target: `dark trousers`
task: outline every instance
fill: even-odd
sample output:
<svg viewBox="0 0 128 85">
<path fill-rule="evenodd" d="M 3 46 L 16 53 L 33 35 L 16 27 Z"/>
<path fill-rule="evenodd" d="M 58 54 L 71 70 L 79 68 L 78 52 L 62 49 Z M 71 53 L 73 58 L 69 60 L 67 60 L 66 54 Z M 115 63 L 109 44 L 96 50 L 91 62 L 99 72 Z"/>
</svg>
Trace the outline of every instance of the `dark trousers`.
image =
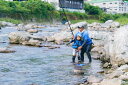
<svg viewBox="0 0 128 85">
<path fill-rule="evenodd" d="M 90 63 L 91 62 L 92 62 L 91 54 L 90 53 L 92 46 L 92 44 L 87 45 L 83 46 L 83 48 L 81 50 L 81 61 L 84 62 L 84 53 L 86 53 Z"/>
</svg>

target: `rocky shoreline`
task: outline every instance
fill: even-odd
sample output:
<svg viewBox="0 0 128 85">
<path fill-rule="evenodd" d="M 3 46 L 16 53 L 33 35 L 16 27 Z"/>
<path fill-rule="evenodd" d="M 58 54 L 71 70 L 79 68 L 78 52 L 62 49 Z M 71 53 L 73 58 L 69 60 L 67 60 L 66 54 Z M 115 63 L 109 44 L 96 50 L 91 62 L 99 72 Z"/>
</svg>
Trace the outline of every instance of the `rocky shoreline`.
<svg viewBox="0 0 128 85">
<path fill-rule="evenodd" d="M 102 79 L 92 75 L 87 78 L 87 81 L 79 85 L 121 85 L 127 81 L 128 79 L 128 64 L 127 66 L 128 60 L 128 51 L 127 53 L 128 46 L 128 42 L 127 44 L 128 38 L 127 40 L 128 34 L 128 26 L 121 26 L 120 23 L 112 21 L 113 20 L 109 20 L 104 23 L 96 23 L 88 24 L 88 32 L 89 32 L 91 38 L 93 38 L 93 41 L 95 45 L 95 48 L 92 49 L 92 52 L 95 56 L 92 58 L 101 60 L 103 63 L 103 68 L 109 68 L 109 70 L 107 72 L 106 70 L 101 73 L 104 74 L 105 77 Z M 44 25 L 30 24 L 25 25 L 23 24 L 15 25 L 10 23 L 4 22 L 0 22 L 0 26 L 10 26 L 15 28 L 19 31 L 17 32 L 13 32 L 8 35 L 10 43 L 13 44 L 20 44 L 24 45 L 31 46 L 41 47 L 43 42 L 53 42 L 57 44 L 64 44 L 64 42 L 68 42 L 71 38 L 71 34 L 69 29 L 65 28 L 61 30 L 57 33 L 54 33 L 50 35 L 42 36 L 40 36 L 34 35 L 40 31 L 40 30 L 39 29 L 44 29 L 45 28 Z M 79 30 L 75 29 L 80 25 L 86 26 L 85 25 L 88 23 L 84 22 L 82 22 L 75 24 L 71 25 L 72 28 L 74 33 L 75 33 Z M 35 28 L 39 28 L 38 30 Z M 9 52 L 13 52 L 15 51 L 11 51 Z M 55 47 L 50 47 L 53 48 Z M 56 24 L 55 26 L 57 26 Z"/>
</svg>

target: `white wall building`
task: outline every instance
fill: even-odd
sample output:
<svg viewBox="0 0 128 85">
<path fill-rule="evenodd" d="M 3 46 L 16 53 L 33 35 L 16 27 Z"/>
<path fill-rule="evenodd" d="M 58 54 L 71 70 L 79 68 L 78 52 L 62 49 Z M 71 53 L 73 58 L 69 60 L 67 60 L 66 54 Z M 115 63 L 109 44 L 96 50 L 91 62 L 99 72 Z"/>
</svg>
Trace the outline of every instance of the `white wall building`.
<svg viewBox="0 0 128 85">
<path fill-rule="evenodd" d="M 103 9 L 106 9 L 106 12 L 109 13 L 128 13 L 128 2 L 124 2 L 121 0 L 100 0 L 96 2 L 96 0 L 95 1 L 91 0 L 93 1 L 89 1 L 90 4 L 94 6 L 98 6 Z"/>
<path fill-rule="evenodd" d="M 41 0 L 44 1 L 51 3 L 55 6 L 57 10 L 61 10 L 61 8 L 59 6 L 59 0 Z M 64 8 L 69 11 L 74 11 L 72 12 L 76 11 L 79 12 L 83 12 L 84 13 L 86 11 L 79 9 L 70 9 L 66 8 L 68 9 Z"/>
<path fill-rule="evenodd" d="M 59 0 L 41 0 L 52 4 L 56 7 L 57 10 L 61 10 L 61 8 L 59 6 Z M 66 8 L 68 9 L 64 8 L 69 11 L 73 11 L 74 13 L 74 11 L 81 12 L 86 12 L 84 10 L 78 9 L 70 9 Z M 14 1 L 12 0 L 5 0 L 8 1 Z"/>
</svg>

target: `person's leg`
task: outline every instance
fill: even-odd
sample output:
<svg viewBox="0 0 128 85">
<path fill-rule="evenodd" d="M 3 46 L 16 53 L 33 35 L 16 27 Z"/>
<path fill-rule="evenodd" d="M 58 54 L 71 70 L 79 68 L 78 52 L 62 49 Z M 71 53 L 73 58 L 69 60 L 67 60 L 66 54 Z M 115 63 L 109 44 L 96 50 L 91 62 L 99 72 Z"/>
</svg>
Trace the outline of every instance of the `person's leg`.
<svg viewBox="0 0 128 85">
<path fill-rule="evenodd" d="M 84 62 L 84 57 L 85 49 L 83 48 L 82 47 L 80 55 L 81 61 L 82 62 Z"/>
<path fill-rule="evenodd" d="M 78 62 L 81 62 L 81 58 L 80 57 L 81 49 L 78 53 Z"/>
<path fill-rule="evenodd" d="M 86 53 L 89 60 L 89 63 L 93 62 L 92 61 L 91 54 L 90 53 L 92 45 L 92 44 L 88 45 L 87 45 L 86 49 Z"/>
<path fill-rule="evenodd" d="M 72 59 L 72 63 L 75 63 L 76 53 L 76 49 L 73 49 L 73 54 Z"/>
</svg>

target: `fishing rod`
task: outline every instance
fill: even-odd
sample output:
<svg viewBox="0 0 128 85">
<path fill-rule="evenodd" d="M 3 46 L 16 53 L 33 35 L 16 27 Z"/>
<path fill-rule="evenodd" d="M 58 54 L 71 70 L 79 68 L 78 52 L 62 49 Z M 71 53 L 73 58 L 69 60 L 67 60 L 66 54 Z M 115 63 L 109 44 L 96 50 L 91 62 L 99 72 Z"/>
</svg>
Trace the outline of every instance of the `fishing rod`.
<svg viewBox="0 0 128 85">
<path fill-rule="evenodd" d="M 71 24 L 69 22 L 68 18 L 64 9 L 62 6 L 61 0 L 59 0 L 60 2 L 60 6 L 61 6 L 65 17 L 68 22 L 69 27 L 72 34 L 74 37 L 73 29 L 72 31 Z"/>
</svg>

